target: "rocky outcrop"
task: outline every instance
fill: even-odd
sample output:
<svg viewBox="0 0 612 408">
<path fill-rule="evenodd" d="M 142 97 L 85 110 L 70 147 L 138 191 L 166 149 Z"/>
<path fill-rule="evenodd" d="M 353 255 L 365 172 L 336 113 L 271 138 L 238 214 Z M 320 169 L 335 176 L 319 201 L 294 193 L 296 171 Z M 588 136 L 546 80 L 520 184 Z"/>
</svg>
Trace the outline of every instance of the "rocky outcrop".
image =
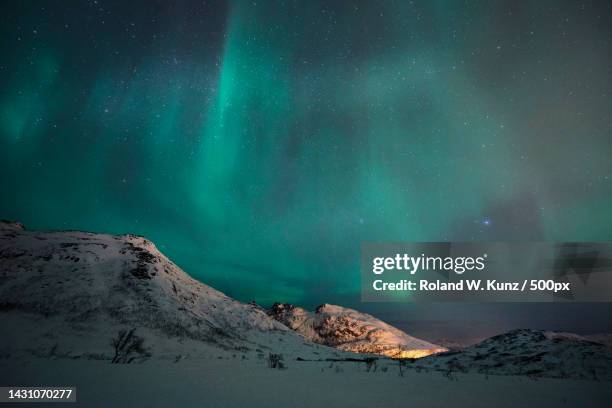
<svg viewBox="0 0 612 408">
<path fill-rule="evenodd" d="M 333 347 L 343 350 L 360 353 L 378 354 L 394 358 L 416 358 L 447 351 L 445 348 L 411 336 L 396 328 L 370 315 L 336 305 L 324 304 L 318 307 L 314 313 L 293 305 L 276 303 L 268 312 L 269 315 L 306 338 L 316 343 Z"/>
</svg>

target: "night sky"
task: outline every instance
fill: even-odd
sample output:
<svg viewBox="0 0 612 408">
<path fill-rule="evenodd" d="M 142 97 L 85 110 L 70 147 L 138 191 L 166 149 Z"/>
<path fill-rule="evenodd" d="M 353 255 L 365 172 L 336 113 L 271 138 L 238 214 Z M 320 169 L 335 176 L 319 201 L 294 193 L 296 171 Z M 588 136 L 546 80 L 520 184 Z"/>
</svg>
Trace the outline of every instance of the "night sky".
<svg viewBox="0 0 612 408">
<path fill-rule="evenodd" d="M 612 241 L 612 3 L 572 1 L 370 1 L 235 2 L 169 1 L 11 1 L 0 5 L 0 218 L 21 220 L 30 229 L 71 229 L 145 235 L 189 274 L 243 301 L 284 301 L 311 307 L 324 302 L 342 304 L 375 313 L 415 334 L 450 337 L 471 327 L 473 336 L 522 325 L 581 331 L 611 331 L 611 305 L 379 305 L 359 303 L 359 248 L 361 241 Z"/>
</svg>

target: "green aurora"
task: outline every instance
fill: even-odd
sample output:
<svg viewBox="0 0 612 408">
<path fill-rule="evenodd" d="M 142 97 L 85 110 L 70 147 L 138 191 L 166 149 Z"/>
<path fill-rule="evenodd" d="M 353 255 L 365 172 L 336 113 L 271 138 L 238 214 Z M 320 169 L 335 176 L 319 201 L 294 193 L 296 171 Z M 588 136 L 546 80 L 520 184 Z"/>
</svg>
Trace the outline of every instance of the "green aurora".
<svg viewBox="0 0 612 408">
<path fill-rule="evenodd" d="M 100 2 L 3 2 L 1 7 L 0 180 L 0 217 L 20 220 L 31 229 L 73 229 L 145 235 L 189 274 L 243 301 L 289 301 L 309 306 L 326 301 L 354 304 L 359 295 L 359 248 L 362 241 L 533 240 L 612 241 L 612 78 L 611 9 L 607 3 L 473 1 L 387 2 L 234 2 L 230 3 Z"/>
</svg>

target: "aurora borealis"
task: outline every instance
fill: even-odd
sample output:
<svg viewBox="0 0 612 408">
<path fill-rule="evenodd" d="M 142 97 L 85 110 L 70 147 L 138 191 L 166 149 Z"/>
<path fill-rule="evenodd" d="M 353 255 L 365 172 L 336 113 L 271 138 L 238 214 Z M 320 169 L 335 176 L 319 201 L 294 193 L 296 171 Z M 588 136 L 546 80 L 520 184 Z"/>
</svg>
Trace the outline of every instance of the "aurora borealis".
<svg viewBox="0 0 612 408">
<path fill-rule="evenodd" d="M 359 246 L 362 241 L 534 240 L 612 241 L 612 5 L 607 2 L 398 1 L 394 2 L 224 2 L 108 1 L 55 2 L 3 2 L 1 7 L 0 180 L 0 218 L 18 219 L 31 229 L 74 229 L 144 235 L 191 275 L 241 300 L 294 302 L 308 306 L 324 302 L 355 304 L 359 289 Z"/>
</svg>

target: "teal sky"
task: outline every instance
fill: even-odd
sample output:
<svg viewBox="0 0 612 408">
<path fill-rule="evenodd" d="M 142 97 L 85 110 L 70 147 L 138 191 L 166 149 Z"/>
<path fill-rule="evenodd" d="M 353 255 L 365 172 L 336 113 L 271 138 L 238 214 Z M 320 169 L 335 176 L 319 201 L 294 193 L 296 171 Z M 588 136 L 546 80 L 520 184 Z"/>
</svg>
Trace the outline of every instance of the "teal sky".
<svg viewBox="0 0 612 408">
<path fill-rule="evenodd" d="M 364 241 L 535 240 L 612 241 L 612 81 L 611 8 L 606 2 L 503 2 L 499 1 L 297 2 L 114 2 L 101 0 L 89 2 L 4 2 L 0 11 L 2 59 L 0 68 L 0 217 L 20 220 L 33 229 L 73 229 L 146 235 L 189 274 L 244 301 L 287 301 L 311 306 L 321 302 L 356 303 L 359 286 L 359 244 Z"/>
</svg>

